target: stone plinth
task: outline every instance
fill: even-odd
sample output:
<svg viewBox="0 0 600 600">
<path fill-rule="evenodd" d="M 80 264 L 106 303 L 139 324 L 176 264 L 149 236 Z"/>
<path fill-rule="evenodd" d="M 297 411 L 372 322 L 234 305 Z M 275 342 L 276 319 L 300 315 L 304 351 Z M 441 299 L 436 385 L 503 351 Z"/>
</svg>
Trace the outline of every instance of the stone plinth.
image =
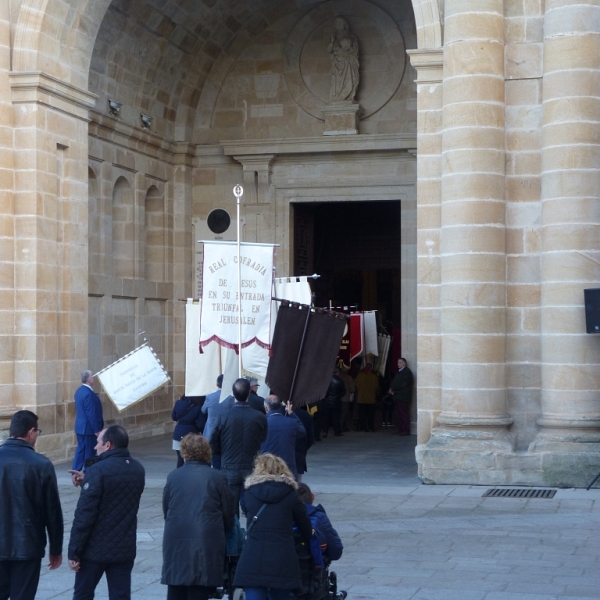
<svg viewBox="0 0 600 600">
<path fill-rule="evenodd" d="M 351 101 L 339 101 L 331 103 L 322 109 L 323 114 L 325 118 L 325 124 L 324 135 L 343 135 L 358 134 L 358 126 L 360 105 Z"/>
</svg>

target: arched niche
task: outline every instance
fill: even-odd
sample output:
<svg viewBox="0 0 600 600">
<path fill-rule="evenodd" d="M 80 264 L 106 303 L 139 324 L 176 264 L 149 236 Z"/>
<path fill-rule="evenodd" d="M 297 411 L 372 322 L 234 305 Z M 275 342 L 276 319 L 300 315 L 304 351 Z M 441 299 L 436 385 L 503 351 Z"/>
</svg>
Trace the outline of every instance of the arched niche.
<svg viewBox="0 0 600 600">
<path fill-rule="evenodd" d="M 165 217 L 164 193 L 161 193 L 157 187 L 153 185 L 148 190 L 146 196 L 144 205 L 145 211 L 145 276 L 146 280 L 160 282 L 165 281 L 165 256 L 166 240 Z"/>
<path fill-rule="evenodd" d="M 135 278 L 135 211 L 134 196 L 132 187 L 125 177 L 119 177 L 115 183 L 112 196 L 112 273 L 114 277 L 131 279 Z"/>
</svg>

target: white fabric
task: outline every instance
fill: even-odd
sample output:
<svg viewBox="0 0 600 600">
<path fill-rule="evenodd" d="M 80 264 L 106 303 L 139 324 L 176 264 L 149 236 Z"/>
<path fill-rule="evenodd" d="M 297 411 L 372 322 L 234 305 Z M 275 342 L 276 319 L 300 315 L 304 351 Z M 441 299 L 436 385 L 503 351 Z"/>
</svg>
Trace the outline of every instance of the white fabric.
<svg viewBox="0 0 600 600">
<path fill-rule="evenodd" d="M 388 354 L 391 342 L 391 337 L 387 335 L 383 334 L 378 334 L 378 340 L 379 356 L 377 360 L 377 366 L 375 367 L 381 376 L 385 376 L 385 369 L 386 367 Z"/>
<path fill-rule="evenodd" d="M 311 302 L 311 290 L 310 285 L 306 277 L 284 277 L 284 278 L 275 278 L 275 297 L 309 305 Z"/>
<path fill-rule="evenodd" d="M 222 401 L 231 393 L 231 387 L 238 375 L 238 365 L 237 356 L 234 351 L 213 342 L 203 347 L 203 354 L 199 354 L 200 328 L 200 304 L 193 304 L 188 300 L 186 307 L 186 357 L 185 394 L 191 396 L 205 395 L 214 391 L 215 381 L 218 374 L 224 373 Z M 259 395 L 268 394 L 268 388 L 264 382 L 269 360 L 269 351 L 257 344 L 252 344 L 242 349 L 242 362 L 244 373 L 257 378 L 259 382 Z M 311 304 L 311 287 L 306 277 L 275 278 L 273 296 L 304 304 Z M 272 315 L 271 338 L 273 333 L 277 310 L 279 303 L 272 302 Z"/>
<path fill-rule="evenodd" d="M 239 342 L 239 304 L 241 300 L 241 344 L 248 344 L 258 340 L 265 345 L 270 344 L 270 329 L 271 295 L 273 279 L 273 245 L 242 244 L 240 253 L 241 269 L 241 290 L 238 290 L 238 268 L 237 243 L 211 243 L 205 242 L 203 264 L 203 295 L 201 302 L 200 344 L 205 343 L 212 339 L 223 345 L 237 346 Z"/>
<path fill-rule="evenodd" d="M 225 362 L 225 349 L 216 343 L 211 343 L 203 348 L 203 353 L 199 354 L 200 324 L 200 304 L 188 302 L 186 306 L 186 359 L 185 382 L 185 396 L 204 396 L 216 390 L 216 378 L 223 372 L 222 368 Z"/>
<path fill-rule="evenodd" d="M 123 358 L 98 373 L 97 377 L 100 381 L 108 396 L 120 412 L 151 394 L 169 381 L 169 377 L 150 348 L 145 345 L 138 348 Z"/>
<path fill-rule="evenodd" d="M 377 332 L 376 315 L 375 311 L 365 311 L 363 320 L 365 353 L 366 355 L 371 354 L 377 357 L 379 353 L 377 341 Z"/>
<path fill-rule="evenodd" d="M 224 401 L 226 397 L 232 394 L 232 387 L 234 382 L 238 379 L 239 373 L 239 361 L 238 356 L 233 349 L 223 348 L 225 352 L 225 358 L 222 372 L 224 376 L 221 389 L 220 402 Z M 217 345 L 214 341 L 211 345 Z"/>
</svg>

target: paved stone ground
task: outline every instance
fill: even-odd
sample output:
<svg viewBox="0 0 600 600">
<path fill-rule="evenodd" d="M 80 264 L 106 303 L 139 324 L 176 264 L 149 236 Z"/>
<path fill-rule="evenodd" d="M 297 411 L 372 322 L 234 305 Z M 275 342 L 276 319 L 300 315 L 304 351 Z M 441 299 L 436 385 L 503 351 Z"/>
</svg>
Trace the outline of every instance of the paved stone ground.
<svg viewBox="0 0 600 600">
<path fill-rule="evenodd" d="M 345 546 L 343 558 L 334 565 L 342 589 L 347 589 L 349 600 L 554 600 L 558 598 L 600 599 L 600 490 L 559 490 L 553 499 L 481 498 L 487 487 L 421 485 L 416 475 L 413 436 L 401 438 L 384 431 L 375 434 L 350 432 L 342 438 L 326 438 L 309 452 L 309 472 L 305 477 L 337 528 Z M 166 474 L 174 467 L 175 455 L 166 436 L 132 443 L 132 454 L 143 462 L 148 473 L 139 516 L 138 551 L 133 577 L 133 599 L 142 600 L 166 597 L 166 588 L 160 584 L 162 528 L 161 497 Z M 52 573 L 44 566 L 37 599 L 71 598 L 74 575 L 65 565 Z M 58 465 L 57 472 L 68 534 L 78 495 L 66 472 L 68 465 Z M 101 600 L 108 598 L 103 578 L 95 597 Z"/>
</svg>

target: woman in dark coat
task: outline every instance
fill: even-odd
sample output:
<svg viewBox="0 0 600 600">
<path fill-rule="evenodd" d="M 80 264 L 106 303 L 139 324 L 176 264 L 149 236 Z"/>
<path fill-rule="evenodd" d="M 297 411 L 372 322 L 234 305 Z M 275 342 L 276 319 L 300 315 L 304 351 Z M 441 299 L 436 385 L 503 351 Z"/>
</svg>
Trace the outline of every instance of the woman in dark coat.
<svg viewBox="0 0 600 600">
<path fill-rule="evenodd" d="M 389 393 L 393 395 L 398 429 L 398 435 L 405 436 L 410 435 L 410 408 L 413 390 L 413 375 L 407 364 L 406 359 L 400 358 L 398 361 L 398 369 L 390 385 Z"/>
<path fill-rule="evenodd" d="M 171 417 L 176 423 L 173 433 L 173 448 L 177 454 L 177 469 L 183 465 L 183 460 L 180 453 L 179 447 L 181 439 L 189 433 L 193 433 L 197 434 L 203 432 L 207 417 L 201 410 L 206 396 L 183 396 L 177 400 L 172 411 Z"/>
<path fill-rule="evenodd" d="M 223 577 L 226 547 L 225 532 L 231 529 L 234 523 L 234 513 L 233 498 L 226 478 L 221 472 L 210 468 L 211 452 L 209 442 L 199 434 L 189 434 L 181 440 L 181 453 L 185 462 L 183 467 L 170 473 L 163 494 L 163 510 L 165 521 L 163 544 L 163 562 L 161 583 L 168 585 L 167 600 L 208 600 L 215 588 L 223 584 Z"/>
<path fill-rule="evenodd" d="M 253 473 L 245 481 L 245 495 L 247 511 L 248 534 L 235 572 L 234 586 L 244 588 L 245 600 L 288 600 L 290 591 L 298 590 L 302 588 L 301 574 L 294 541 L 293 526 L 296 525 L 302 537 L 308 542 L 312 534 L 312 528 L 304 505 L 296 494 L 297 485 L 291 472 L 283 460 L 271 454 L 267 453 L 257 456 Z"/>
</svg>

